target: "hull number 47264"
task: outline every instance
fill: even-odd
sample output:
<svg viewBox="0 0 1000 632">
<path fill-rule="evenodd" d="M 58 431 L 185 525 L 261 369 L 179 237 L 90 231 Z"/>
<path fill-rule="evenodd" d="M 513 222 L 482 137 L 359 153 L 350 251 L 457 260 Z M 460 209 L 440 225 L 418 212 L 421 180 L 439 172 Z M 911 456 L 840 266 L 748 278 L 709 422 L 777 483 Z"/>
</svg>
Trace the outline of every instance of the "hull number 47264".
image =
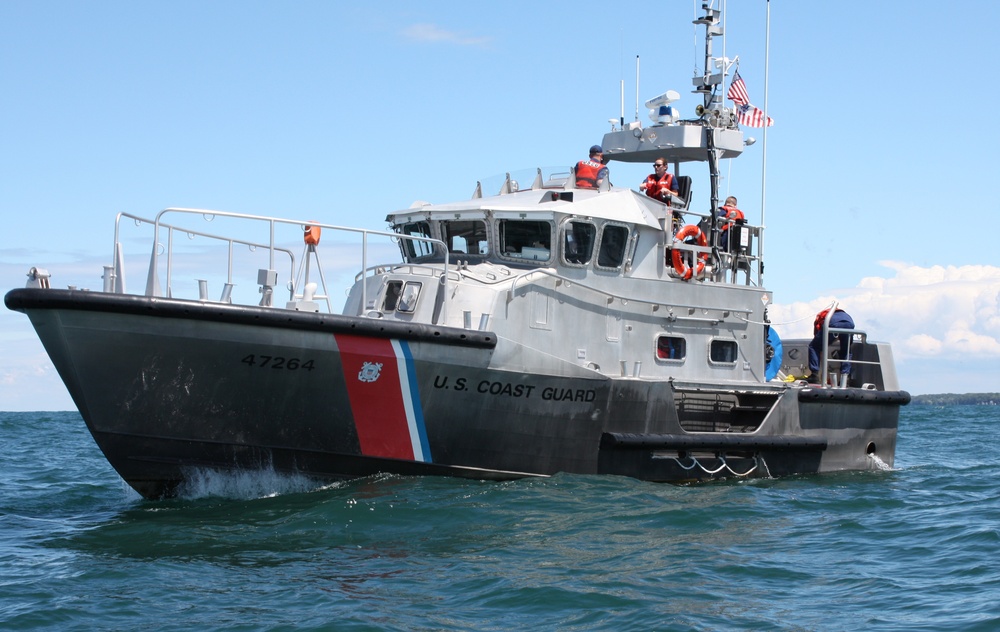
<svg viewBox="0 0 1000 632">
<path fill-rule="evenodd" d="M 294 370 L 305 370 L 310 371 L 314 369 L 314 362 L 312 359 L 304 360 L 295 357 L 287 358 L 280 356 L 274 356 L 253 354 L 249 354 L 242 359 L 241 362 L 251 367 L 264 368 Z"/>
</svg>

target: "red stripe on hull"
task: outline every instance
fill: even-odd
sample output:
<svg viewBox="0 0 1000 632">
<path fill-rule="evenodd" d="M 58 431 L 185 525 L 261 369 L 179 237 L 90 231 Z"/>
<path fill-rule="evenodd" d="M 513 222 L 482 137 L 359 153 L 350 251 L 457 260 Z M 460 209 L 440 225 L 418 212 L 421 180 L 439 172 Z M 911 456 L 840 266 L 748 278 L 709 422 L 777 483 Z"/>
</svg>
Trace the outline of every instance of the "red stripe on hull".
<svg viewBox="0 0 1000 632">
<path fill-rule="evenodd" d="M 362 453 L 367 456 L 372 456 L 413 460 L 414 456 L 404 405 L 397 359 L 390 340 L 348 335 L 336 335 L 348 394 Z"/>
</svg>

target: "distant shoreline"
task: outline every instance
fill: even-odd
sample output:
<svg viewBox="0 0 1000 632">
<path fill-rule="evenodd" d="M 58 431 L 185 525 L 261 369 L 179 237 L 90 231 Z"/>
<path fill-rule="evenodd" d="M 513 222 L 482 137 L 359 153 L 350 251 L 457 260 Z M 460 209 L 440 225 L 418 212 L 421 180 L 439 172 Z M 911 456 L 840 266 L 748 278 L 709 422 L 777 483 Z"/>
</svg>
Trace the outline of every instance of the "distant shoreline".
<svg viewBox="0 0 1000 632">
<path fill-rule="evenodd" d="M 913 395 L 910 403 L 913 405 L 991 405 L 995 406 L 1000 405 L 1000 393 L 992 393 L 943 394 Z"/>
</svg>

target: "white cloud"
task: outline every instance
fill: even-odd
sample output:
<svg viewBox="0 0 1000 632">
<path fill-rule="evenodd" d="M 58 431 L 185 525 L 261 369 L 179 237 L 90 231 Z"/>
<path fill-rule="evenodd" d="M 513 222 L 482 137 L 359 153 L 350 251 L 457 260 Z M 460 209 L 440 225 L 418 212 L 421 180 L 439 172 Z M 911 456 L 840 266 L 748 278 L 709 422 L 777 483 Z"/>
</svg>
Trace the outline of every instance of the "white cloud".
<svg viewBox="0 0 1000 632">
<path fill-rule="evenodd" d="M 942 342 L 926 334 L 918 334 L 906 339 L 902 343 L 902 347 L 907 349 L 915 355 L 934 356 L 940 354 L 943 346 Z"/>
<path fill-rule="evenodd" d="M 968 358 L 1000 358 L 1000 267 L 981 265 L 923 267 L 896 262 L 882 262 L 883 266 L 895 272 L 893 277 L 866 277 L 854 288 L 840 292 L 835 296 L 823 296 L 809 302 L 773 306 L 769 314 L 785 337 L 811 337 L 812 316 L 835 300 L 854 317 L 857 328 L 866 331 L 871 338 L 891 342 L 898 358 L 939 356 L 953 359 Z"/>
<path fill-rule="evenodd" d="M 493 40 L 489 37 L 473 37 L 460 33 L 443 29 L 434 24 L 420 23 L 406 27 L 402 32 L 404 36 L 413 41 L 435 43 L 440 42 L 456 44 L 464 46 L 485 46 Z"/>
</svg>

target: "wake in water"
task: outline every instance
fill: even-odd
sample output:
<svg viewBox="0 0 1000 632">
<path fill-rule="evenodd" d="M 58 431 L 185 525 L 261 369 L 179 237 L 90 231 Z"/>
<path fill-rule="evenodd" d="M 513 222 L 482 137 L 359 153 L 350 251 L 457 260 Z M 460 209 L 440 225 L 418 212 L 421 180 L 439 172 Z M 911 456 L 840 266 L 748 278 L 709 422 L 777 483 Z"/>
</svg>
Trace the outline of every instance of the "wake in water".
<svg viewBox="0 0 1000 632">
<path fill-rule="evenodd" d="M 189 500 L 218 497 L 245 500 L 274 497 L 286 494 L 304 493 L 334 487 L 339 484 L 325 484 L 303 475 L 276 472 L 272 468 L 253 470 L 223 471 L 201 468 L 192 468 L 185 473 L 185 480 L 177 489 L 177 497 Z"/>
</svg>

